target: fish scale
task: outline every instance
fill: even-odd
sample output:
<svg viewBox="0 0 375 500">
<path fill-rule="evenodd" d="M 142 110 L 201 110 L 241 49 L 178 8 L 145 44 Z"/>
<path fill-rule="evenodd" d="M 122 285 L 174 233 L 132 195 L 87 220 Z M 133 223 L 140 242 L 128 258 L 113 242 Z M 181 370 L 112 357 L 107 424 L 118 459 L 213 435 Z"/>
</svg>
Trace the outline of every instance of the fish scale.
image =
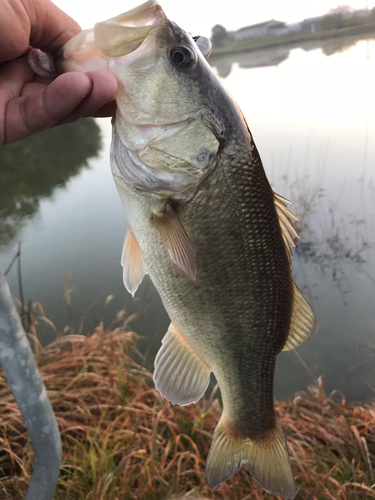
<svg viewBox="0 0 375 500">
<path fill-rule="evenodd" d="M 245 421 L 250 429 L 266 419 L 272 425 L 274 421 L 272 392 L 274 361 L 270 362 L 268 358 L 274 358 L 281 347 L 279 338 L 286 338 L 289 326 L 292 292 L 290 271 L 275 210 L 270 211 L 265 202 L 265 186 L 268 190 L 272 204 L 272 191 L 262 172 L 261 164 L 249 169 L 241 163 L 234 168 L 231 162 L 223 161 L 200 187 L 205 196 L 200 196 L 196 203 L 194 199 L 178 213 L 189 234 L 197 253 L 197 281 L 193 283 L 185 279 L 181 280 L 176 293 L 174 278 L 163 265 L 169 264 L 168 260 L 153 262 L 152 269 L 159 268 L 158 275 L 162 277 L 162 283 L 151 271 L 150 276 L 157 289 L 163 290 L 161 295 L 165 306 L 171 318 L 191 344 L 197 348 L 204 360 L 212 367 L 221 388 L 225 407 L 229 407 L 239 421 Z M 220 374 L 222 363 L 216 363 L 214 357 L 203 345 L 215 341 L 215 350 L 236 359 L 232 374 L 227 367 L 224 375 Z M 255 203 L 257 224 L 248 223 L 245 209 L 239 217 L 236 205 L 248 207 L 249 211 Z M 234 220 L 240 228 L 241 241 L 230 236 Z M 261 240 L 256 234 L 265 223 L 270 227 Z M 210 190 L 215 190 L 216 182 L 222 186 L 220 196 L 210 196 Z M 254 356 L 253 351 L 263 360 L 262 364 L 249 362 Z M 211 315 L 221 317 L 219 324 L 211 324 Z M 201 269 L 211 279 L 200 281 Z M 250 392 L 242 380 L 249 380 L 252 386 Z M 200 219 L 206 221 L 202 228 L 196 223 Z M 274 295 L 270 291 L 270 282 L 274 282 Z M 250 408 L 249 415 L 240 413 Z M 269 349 L 271 343 L 275 344 L 273 352 Z M 281 318 L 285 318 L 284 325 L 279 325 Z M 234 190 L 237 194 L 235 200 L 231 194 Z M 227 396 L 224 386 L 230 386 Z M 235 392 L 237 397 L 227 400 Z M 265 300 L 259 301 L 256 297 L 262 296 Z M 248 175 L 249 170 L 253 170 L 253 176 Z M 255 162 L 250 156 L 248 162 Z M 276 300 L 279 309 L 273 305 Z M 252 410 L 259 407 L 259 413 Z M 267 252 L 270 247 L 276 249 Z M 183 319 L 179 313 L 183 310 Z"/>
</svg>

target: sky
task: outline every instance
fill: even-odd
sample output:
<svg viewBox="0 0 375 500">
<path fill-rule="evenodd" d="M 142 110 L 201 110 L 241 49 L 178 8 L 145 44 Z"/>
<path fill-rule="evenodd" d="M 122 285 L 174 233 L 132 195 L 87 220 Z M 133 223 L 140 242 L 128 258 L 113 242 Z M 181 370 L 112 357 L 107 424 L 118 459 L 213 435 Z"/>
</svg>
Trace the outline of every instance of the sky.
<svg viewBox="0 0 375 500">
<path fill-rule="evenodd" d="M 212 27 L 216 24 L 222 24 L 228 30 L 235 30 L 245 26 L 273 19 L 289 23 L 293 23 L 308 18 L 325 14 L 332 8 L 345 4 L 357 9 L 367 8 L 372 9 L 375 5 L 375 0 L 324 0 L 316 0 L 309 2 L 298 0 L 270 0 L 264 2 L 249 0 L 232 0 L 228 1 L 220 0 L 159 0 L 167 16 L 187 31 L 206 36 L 210 36 Z M 104 20 L 126 11 L 142 3 L 142 0 L 105 0 L 101 2 L 93 2 L 93 0 L 54 0 L 54 3 L 76 20 L 84 29 L 92 27 L 96 22 Z"/>
</svg>

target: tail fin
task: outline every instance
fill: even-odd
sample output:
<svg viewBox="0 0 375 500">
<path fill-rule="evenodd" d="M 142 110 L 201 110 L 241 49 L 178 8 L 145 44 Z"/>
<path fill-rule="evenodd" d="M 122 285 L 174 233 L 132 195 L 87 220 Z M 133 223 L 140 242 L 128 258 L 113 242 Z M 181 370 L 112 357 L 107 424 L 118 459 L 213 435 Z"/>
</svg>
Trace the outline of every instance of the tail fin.
<svg viewBox="0 0 375 500">
<path fill-rule="evenodd" d="M 284 435 L 279 422 L 276 422 L 275 430 L 269 438 L 257 441 L 236 437 L 236 429 L 230 430 L 230 423 L 221 418 L 214 434 L 213 440 L 206 464 L 206 481 L 211 488 L 215 488 L 223 483 L 243 467 L 247 468 L 257 482 L 268 492 L 286 499 L 294 499 L 296 492 L 288 452 Z"/>
</svg>

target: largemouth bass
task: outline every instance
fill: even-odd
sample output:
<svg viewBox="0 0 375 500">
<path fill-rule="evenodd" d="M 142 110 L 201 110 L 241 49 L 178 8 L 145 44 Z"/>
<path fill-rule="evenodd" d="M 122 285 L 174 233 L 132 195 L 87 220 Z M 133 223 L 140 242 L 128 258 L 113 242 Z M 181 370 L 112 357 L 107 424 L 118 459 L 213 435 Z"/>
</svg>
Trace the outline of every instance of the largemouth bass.
<svg viewBox="0 0 375 500">
<path fill-rule="evenodd" d="M 286 200 L 272 191 L 251 134 L 240 109 L 218 79 L 205 59 L 210 50 L 209 42 L 202 37 L 195 40 L 166 17 L 160 5 L 152 0 L 135 9 L 80 33 L 65 45 L 54 61 L 58 72 L 103 69 L 111 71 L 118 80 L 117 113 L 113 123 L 111 158 L 112 171 L 128 220 L 122 258 L 125 286 L 133 296 L 145 274 L 149 274 L 172 321 L 155 361 L 154 379 L 156 388 L 172 403 L 186 405 L 197 401 L 205 394 L 212 371 L 220 387 L 223 403 L 223 414 L 215 431 L 206 466 L 206 481 L 211 488 L 216 488 L 242 467 L 246 467 L 258 483 L 269 492 L 287 499 L 295 498 L 295 488 L 285 439 L 274 409 L 273 384 L 276 355 L 298 346 L 311 335 L 315 324 L 313 312 L 294 283 L 291 272 L 291 247 L 296 233 L 291 224 L 296 218 L 288 208 Z"/>
</svg>

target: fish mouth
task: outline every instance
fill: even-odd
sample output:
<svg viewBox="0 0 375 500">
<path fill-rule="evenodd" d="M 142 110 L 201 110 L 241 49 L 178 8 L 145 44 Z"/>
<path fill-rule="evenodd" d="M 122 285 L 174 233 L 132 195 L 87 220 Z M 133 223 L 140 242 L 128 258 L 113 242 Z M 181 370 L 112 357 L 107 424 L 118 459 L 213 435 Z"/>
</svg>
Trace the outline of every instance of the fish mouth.
<svg viewBox="0 0 375 500">
<path fill-rule="evenodd" d="M 167 19 L 161 6 L 154 0 L 150 0 L 135 9 L 103 22 L 97 23 L 94 28 L 94 34 L 95 42 L 105 56 L 109 57 L 123 57 L 137 49 L 145 40 L 149 36 L 150 32 L 161 26 Z"/>
<path fill-rule="evenodd" d="M 157 0 L 149 0 L 137 7 L 104 22 L 107 23 L 114 23 L 129 27 L 136 27 L 153 26 L 162 23 L 166 18 L 163 10 Z"/>
<path fill-rule="evenodd" d="M 121 58 L 130 54 L 140 47 L 152 32 L 156 32 L 167 19 L 163 10 L 156 0 L 150 0 L 127 12 L 102 22 L 96 23 L 94 28 L 82 31 L 65 44 L 55 55 L 54 60 L 55 67 L 58 73 L 77 70 L 86 71 L 93 69 L 108 70 L 108 58 Z"/>
</svg>

